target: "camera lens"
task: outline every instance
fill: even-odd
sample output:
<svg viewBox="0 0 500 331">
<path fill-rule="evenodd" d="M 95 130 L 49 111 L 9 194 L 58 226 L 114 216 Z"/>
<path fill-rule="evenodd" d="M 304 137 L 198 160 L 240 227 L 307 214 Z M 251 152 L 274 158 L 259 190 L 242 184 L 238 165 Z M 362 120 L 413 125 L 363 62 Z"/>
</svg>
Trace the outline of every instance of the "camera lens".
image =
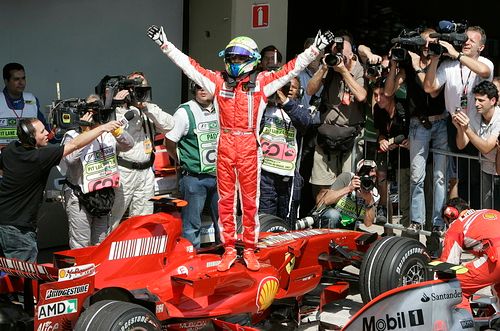
<svg viewBox="0 0 500 331">
<path fill-rule="evenodd" d="M 428 47 L 428 51 L 429 55 L 440 55 L 444 52 L 443 48 L 440 44 L 436 43 L 429 43 Z"/>
<path fill-rule="evenodd" d="M 371 176 L 365 175 L 360 178 L 362 188 L 367 191 L 371 191 L 374 187 L 375 185 Z"/>
<path fill-rule="evenodd" d="M 325 55 L 324 60 L 325 64 L 330 67 L 338 65 L 341 61 L 342 63 L 342 55 L 337 53 L 335 54 L 329 53 Z"/>
<path fill-rule="evenodd" d="M 391 57 L 394 61 L 398 61 L 401 62 L 407 59 L 407 55 L 408 53 L 406 49 L 397 47 L 395 48 L 393 48 L 391 52 Z"/>
</svg>

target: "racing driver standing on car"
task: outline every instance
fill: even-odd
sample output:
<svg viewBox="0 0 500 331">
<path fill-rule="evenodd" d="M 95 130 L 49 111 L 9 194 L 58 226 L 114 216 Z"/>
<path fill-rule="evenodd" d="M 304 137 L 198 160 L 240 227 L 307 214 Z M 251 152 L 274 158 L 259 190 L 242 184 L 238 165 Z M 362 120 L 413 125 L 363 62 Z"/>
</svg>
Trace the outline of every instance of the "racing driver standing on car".
<svg viewBox="0 0 500 331">
<path fill-rule="evenodd" d="M 500 212 L 495 210 L 486 209 L 480 210 L 469 209 L 467 202 L 460 198 L 453 198 L 449 200 L 443 212 L 443 218 L 449 227 L 445 234 L 442 253 L 439 260 L 455 264 L 460 264 L 461 253 L 465 250 L 473 255 L 477 258 L 463 265 L 469 270 L 465 273 L 456 275 L 460 282 L 462 289 L 463 301 L 458 307 L 470 310 L 469 299 L 474 293 L 483 288 L 491 285 L 498 299 L 498 295 L 500 288 Z"/>
<path fill-rule="evenodd" d="M 219 224 L 225 249 L 221 262 L 218 266 L 219 271 L 227 271 L 235 261 L 237 256 L 235 248 L 236 236 L 236 223 L 235 214 L 237 189 L 239 189 L 242 210 L 243 238 L 245 247 L 243 258 L 249 270 L 260 270 L 260 265 L 253 252 L 259 235 L 259 222 L 258 215 L 261 154 L 258 138 L 260 121 L 267 102 L 267 98 L 296 76 L 314 60 L 322 49 L 332 42 L 334 36 L 328 31 L 323 34 L 319 31 L 313 44 L 296 58 L 285 64 L 281 70 L 274 72 L 255 72 L 260 56 L 259 51 L 255 42 L 250 38 L 242 36 L 233 39 L 219 55 L 224 57 L 226 72 L 217 72 L 205 69 L 174 46 L 166 37 L 163 27 L 151 26 L 146 34 L 159 45 L 164 53 L 193 81 L 214 96 L 214 105 L 219 114 L 220 130 L 217 159 L 217 182 L 219 197 Z"/>
</svg>

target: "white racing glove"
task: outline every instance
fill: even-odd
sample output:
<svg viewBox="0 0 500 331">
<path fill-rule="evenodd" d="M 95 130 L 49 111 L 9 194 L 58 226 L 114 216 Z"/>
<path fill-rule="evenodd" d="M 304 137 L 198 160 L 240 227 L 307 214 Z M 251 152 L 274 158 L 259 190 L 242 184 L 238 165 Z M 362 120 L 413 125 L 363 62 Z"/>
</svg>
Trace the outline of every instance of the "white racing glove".
<svg viewBox="0 0 500 331">
<path fill-rule="evenodd" d="M 150 38 L 161 47 L 162 46 L 168 41 L 166 35 L 164 31 L 163 26 L 159 27 L 155 26 L 157 25 L 153 25 L 148 28 L 147 33 L 148 37 Z"/>
<path fill-rule="evenodd" d="M 314 44 L 319 51 L 323 50 L 328 44 L 329 44 L 334 40 L 334 36 L 332 32 L 328 31 L 322 34 L 320 29 L 315 37 Z"/>
</svg>

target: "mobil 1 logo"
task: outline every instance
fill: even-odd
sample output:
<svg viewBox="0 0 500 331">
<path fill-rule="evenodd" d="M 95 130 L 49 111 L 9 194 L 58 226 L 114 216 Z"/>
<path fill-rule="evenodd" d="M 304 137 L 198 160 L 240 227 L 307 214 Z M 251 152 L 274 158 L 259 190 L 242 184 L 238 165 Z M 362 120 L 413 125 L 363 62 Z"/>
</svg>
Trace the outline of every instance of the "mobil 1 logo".
<svg viewBox="0 0 500 331">
<path fill-rule="evenodd" d="M 413 310 L 398 312 L 395 314 L 386 314 L 385 318 L 375 319 L 375 316 L 368 317 L 364 317 L 362 322 L 363 324 L 363 331 L 376 331 L 395 330 L 406 329 L 412 327 L 420 326 L 425 324 L 424 319 L 423 313 L 422 309 Z"/>
</svg>

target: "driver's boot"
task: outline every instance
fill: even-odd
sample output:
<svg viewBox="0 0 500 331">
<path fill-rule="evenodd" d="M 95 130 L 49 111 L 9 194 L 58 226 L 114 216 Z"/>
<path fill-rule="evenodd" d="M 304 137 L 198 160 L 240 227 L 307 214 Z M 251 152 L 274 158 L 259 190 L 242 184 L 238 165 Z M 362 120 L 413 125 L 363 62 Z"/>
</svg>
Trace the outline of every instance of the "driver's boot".
<svg viewBox="0 0 500 331">
<path fill-rule="evenodd" d="M 248 269 L 252 271 L 258 271 L 260 268 L 260 264 L 256 257 L 254 253 L 254 249 L 248 248 L 247 247 L 244 251 L 243 256 L 244 261 Z"/>
<path fill-rule="evenodd" d="M 236 249 L 232 246 L 227 246 L 226 248 L 225 246 L 225 251 L 222 257 L 222 259 L 220 263 L 217 267 L 218 272 L 219 271 L 225 271 L 229 270 L 232 265 L 235 261 L 237 257 L 237 253 Z"/>
</svg>

